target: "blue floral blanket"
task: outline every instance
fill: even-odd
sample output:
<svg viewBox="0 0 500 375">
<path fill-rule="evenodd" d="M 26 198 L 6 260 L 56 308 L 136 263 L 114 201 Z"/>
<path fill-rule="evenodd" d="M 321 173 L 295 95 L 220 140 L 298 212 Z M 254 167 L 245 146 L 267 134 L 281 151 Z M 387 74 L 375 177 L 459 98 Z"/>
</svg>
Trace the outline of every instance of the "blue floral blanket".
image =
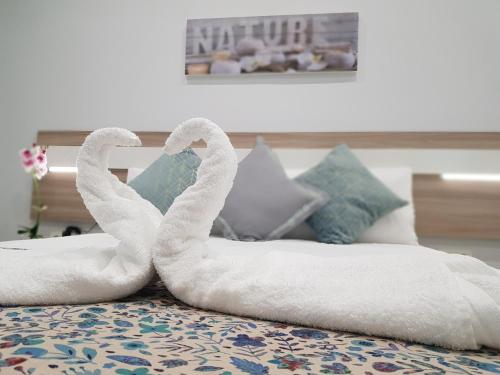
<svg viewBox="0 0 500 375">
<path fill-rule="evenodd" d="M 162 284 L 158 283 L 147 287 L 137 294 L 125 300 L 91 305 L 67 305 L 36 307 L 0 307 L 0 374 L 53 374 L 86 375 L 114 374 L 129 375 L 210 373 L 219 375 L 242 374 L 363 374 L 368 375 L 381 373 L 422 374 L 500 374 L 500 352 L 492 350 L 456 352 L 440 348 L 381 338 L 307 328 L 279 323 L 249 319 L 201 310 L 187 306 L 170 295 Z"/>
</svg>

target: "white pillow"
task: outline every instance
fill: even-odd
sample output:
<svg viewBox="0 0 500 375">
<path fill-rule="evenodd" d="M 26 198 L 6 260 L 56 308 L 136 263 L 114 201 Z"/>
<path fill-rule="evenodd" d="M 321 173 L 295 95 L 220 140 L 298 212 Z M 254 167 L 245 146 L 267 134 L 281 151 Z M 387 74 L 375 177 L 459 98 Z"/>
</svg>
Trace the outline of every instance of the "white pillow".
<svg viewBox="0 0 500 375">
<path fill-rule="evenodd" d="M 357 242 L 362 243 L 388 243 L 414 245 L 418 245 L 418 241 L 414 226 L 415 218 L 412 194 L 412 172 L 410 168 L 406 167 L 397 167 L 395 168 L 371 168 L 370 171 L 382 182 L 397 195 L 408 202 L 408 205 L 395 210 L 379 219 L 361 235 Z M 315 236 L 312 230 L 308 225 L 304 223 L 285 235 L 284 238 L 294 238 L 311 240 L 315 240 Z M 304 171 L 292 169 L 287 171 L 290 178 L 295 177 Z"/>
<path fill-rule="evenodd" d="M 137 168 L 133 167 L 128 169 L 127 178 L 127 183 L 131 181 L 145 170 L 142 168 Z"/>
<path fill-rule="evenodd" d="M 374 175 L 396 194 L 401 198 L 408 201 L 408 205 L 401 207 L 382 217 L 363 233 L 357 242 L 366 243 L 390 243 L 399 244 L 418 245 L 418 239 L 415 230 L 415 218 L 412 191 L 412 172 L 410 168 L 402 167 L 397 168 L 374 168 L 370 170 Z"/>
</svg>

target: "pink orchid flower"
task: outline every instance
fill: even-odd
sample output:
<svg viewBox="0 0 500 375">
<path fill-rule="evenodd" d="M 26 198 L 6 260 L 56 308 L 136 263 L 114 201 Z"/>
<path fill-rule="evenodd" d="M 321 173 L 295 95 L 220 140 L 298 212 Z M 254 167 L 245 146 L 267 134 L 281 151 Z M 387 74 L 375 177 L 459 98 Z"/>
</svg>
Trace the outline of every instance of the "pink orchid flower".
<svg viewBox="0 0 500 375">
<path fill-rule="evenodd" d="M 46 150 L 37 144 L 33 144 L 31 148 L 25 149 L 20 150 L 21 163 L 26 172 L 32 174 L 39 180 L 43 178 L 48 172 Z"/>
</svg>

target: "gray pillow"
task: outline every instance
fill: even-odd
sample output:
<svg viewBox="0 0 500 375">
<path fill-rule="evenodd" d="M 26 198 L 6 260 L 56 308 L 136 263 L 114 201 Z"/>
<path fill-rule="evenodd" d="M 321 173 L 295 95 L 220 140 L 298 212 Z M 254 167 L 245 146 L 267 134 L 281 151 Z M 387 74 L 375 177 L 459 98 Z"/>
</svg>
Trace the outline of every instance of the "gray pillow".
<svg viewBox="0 0 500 375">
<path fill-rule="evenodd" d="M 315 233 L 318 241 L 326 243 L 345 244 L 351 243 L 357 240 L 359 236 L 379 218 L 408 203 L 396 195 L 371 173 L 355 156 L 345 144 L 336 147 L 317 165 L 296 178 L 296 181 L 310 185 L 329 193 L 330 201 L 306 220 Z"/>
<path fill-rule="evenodd" d="M 256 146 L 239 164 L 233 187 L 226 199 L 225 204 L 215 224 L 221 224 L 225 238 L 250 241 L 278 239 L 298 225 L 327 202 L 329 196 L 321 191 L 309 186 L 301 184 L 289 179 L 279 161 L 272 151 L 259 137 Z"/>
<path fill-rule="evenodd" d="M 189 186 L 195 182 L 197 169 L 201 162 L 201 160 L 192 149 L 188 148 L 180 153 L 171 156 L 166 154 L 162 156 L 154 162 L 133 180 L 127 183 L 145 199 L 149 201 L 154 205 L 164 214 L 172 204 L 175 198 L 179 195 Z"/>
</svg>

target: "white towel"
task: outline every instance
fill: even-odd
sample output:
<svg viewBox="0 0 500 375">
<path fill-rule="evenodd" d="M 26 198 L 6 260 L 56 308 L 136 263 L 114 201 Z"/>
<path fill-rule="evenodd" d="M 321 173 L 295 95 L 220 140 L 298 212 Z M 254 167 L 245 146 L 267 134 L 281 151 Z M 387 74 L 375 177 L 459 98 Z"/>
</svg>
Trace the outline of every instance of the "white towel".
<svg viewBox="0 0 500 375">
<path fill-rule="evenodd" d="M 87 207 L 100 226 L 115 239 L 105 235 L 89 235 L 74 237 L 4 242 L 1 247 L 14 248 L 13 250 L 0 249 L 0 304 L 21 304 L 30 305 L 37 304 L 82 303 L 104 301 L 126 296 L 138 290 L 148 283 L 154 274 L 151 257 L 151 248 L 157 228 L 161 219 L 161 214 L 151 203 L 141 198 L 133 189 L 122 183 L 108 171 L 108 159 L 111 149 L 115 146 L 140 146 L 141 142 L 137 136 L 127 130 L 115 128 L 97 130 L 87 137 L 80 151 L 77 163 L 78 170 L 77 187 Z M 20 248 L 28 250 L 14 250 Z"/>
<path fill-rule="evenodd" d="M 155 267 L 168 289 L 178 298 L 191 305 L 221 312 L 333 329 L 385 336 L 460 349 L 475 349 L 483 345 L 500 348 L 500 272 L 473 258 L 448 254 L 416 246 L 398 246 L 402 251 L 380 254 L 363 252 L 367 245 L 348 245 L 342 256 L 327 257 L 305 252 L 298 253 L 286 250 L 294 242 L 280 241 L 261 243 L 234 242 L 221 239 L 208 239 L 211 224 L 224 204 L 224 199 L 231 187 L 237 165 L 235 153 L 227 137 L 217 126 L 205 120 L 196 120 L 184 124 L 176 129 L 166 143 L 166 153 L 177 153 L 193 141 L 202 138 L 207 142 L 207 151 L 198 171 L 198 180 L 176 199 L 162 220 L 153 253 Z M 314 244 L 321 247 L 323 252 L 338 251 L 341 247 Z M 301 245 L 306 249 L 309 245 L 304 241 Z"/>
</svg>

